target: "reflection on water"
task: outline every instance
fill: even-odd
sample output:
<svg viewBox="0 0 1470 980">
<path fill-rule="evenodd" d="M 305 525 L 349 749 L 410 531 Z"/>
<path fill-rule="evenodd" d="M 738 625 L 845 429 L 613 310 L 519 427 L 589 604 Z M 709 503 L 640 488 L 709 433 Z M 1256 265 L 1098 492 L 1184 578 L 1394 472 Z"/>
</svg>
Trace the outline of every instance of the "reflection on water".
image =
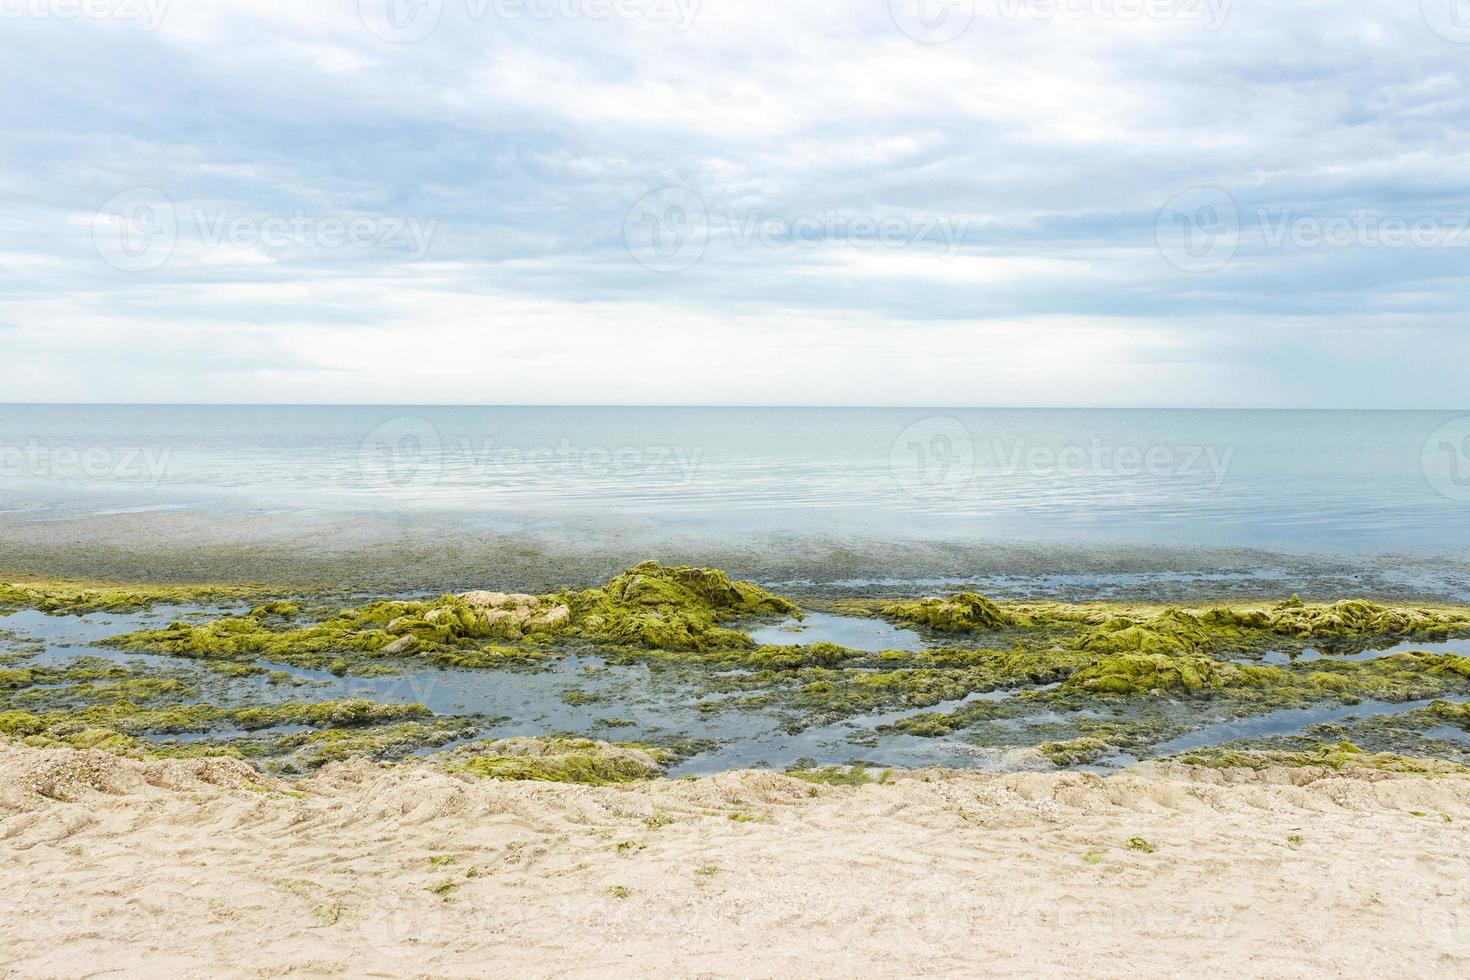
<svg viewBox="0 0 1470 980">
<path fill-rule="evenodd" d="M 1349 653 L 1344 653 L 1308 648 L 1298 653 L 1275 651 L 1267 654 L 1258 661 L 1246 659 L 1237 662 L 1282 666 L 1297 662 L 1332 661 L 1357 662 L 1369 661 L 1401 653 L 1417 651 L 1441 654 L 1453 654 L 1470 657 L 1470 637 L 1440 641 L 1424 641 L 1420 640 L 1399 642 L 1379 649 L 1359 650 Z"/>
<path fill-rule="evenodd" d="M 1350 717 L 1367 717 L 1398 714 L 1426 706 L 1433 701 L 1420 701 L 1395 704 L 1375 701 L 1365 701 L 1345 707 L 1339 704 L 1297 709 L 1284 709 L 1254 717 L 1215 724 L 1160 744 L 1154 749 L 1155 755 L 1164 756 L 1196 749 L 1206 748 L 1241 739 L 1254 739 L 1297 734 L 1307 727 L 1341 720 Z"/>
<path fill-rule="evenodd" d="M 916 632 L 895 626 L 881 619 L 814 613 L 808 613 L 800 620 L 793 619 L 782 623 L 759 626 L 747 631 L 752 639 L 759 645 L 808 645 L 819 642 L 826 642 L 864 652 L 880 652 L 892 650 L 913 651 L 921 649 L 926 645 Z"/>
</svg>

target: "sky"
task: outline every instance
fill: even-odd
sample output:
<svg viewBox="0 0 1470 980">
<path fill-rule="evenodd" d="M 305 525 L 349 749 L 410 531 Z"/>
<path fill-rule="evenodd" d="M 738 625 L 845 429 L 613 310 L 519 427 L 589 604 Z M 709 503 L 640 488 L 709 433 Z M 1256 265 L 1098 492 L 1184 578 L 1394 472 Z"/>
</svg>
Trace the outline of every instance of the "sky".
<svg viewBox="0 0 1470 980">
<path fill-rule="evenodd" d="M 555 0 L 0 0 L 0 383 L 0 401 L 561 404 L 743 404 L 1464 408 L 1470 349 L 1470 0 Z"/>
</svg>

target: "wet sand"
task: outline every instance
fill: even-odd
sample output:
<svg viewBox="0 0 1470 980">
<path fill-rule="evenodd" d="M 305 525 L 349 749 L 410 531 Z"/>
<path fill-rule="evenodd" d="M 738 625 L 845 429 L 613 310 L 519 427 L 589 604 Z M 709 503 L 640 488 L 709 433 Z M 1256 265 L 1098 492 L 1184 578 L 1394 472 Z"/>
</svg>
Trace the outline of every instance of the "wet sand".
<svg viewBox="0 0 1470 980">
<path fill-rule="evenodd" d="M 472 781 L 425 766 L 334 765 L 303 781 L 275 782 L 232 760 L 148 762 L 0 744 L 0 889 L 9 907 L 0 922 L 0 975 L 586 976 L 1215 975 L 1223 976 L 1466 975 L 1470 961 L 1470 778 L 1146 768 L 1106 778 L 1077 773 L 968 774 L 933 770 L 900 774 L 884 785 L 832 788 L 756 771 L 604 788 Z"/>
<path fill-rule="evenodd" d="M 794 532 L 723 535 L 662 530 L 637 520 L 523 521 L 508 527 L 460 512 L 344 513 L 181 510 L 142 513 L 82 515 L 40 521 L 25 513 L 0 514 L 0 572 L 95 581 L 255 583 L 345 591 L 429 593 L 481 588 L 531 592 L 593 585 L 645 559 L 723 569 L 791 595 L 813 597 L 918 596 L 970 586 L 998 598 L 1172 602 L 1279 599 L 1296 592 L 1309 600 L 1360 596 L 1384 601 L 1470 602 L 1470 562 L 1445 557 L 1293 555 L 1254 550 L 1017 541 L 948 541 Z"/>
</svg>

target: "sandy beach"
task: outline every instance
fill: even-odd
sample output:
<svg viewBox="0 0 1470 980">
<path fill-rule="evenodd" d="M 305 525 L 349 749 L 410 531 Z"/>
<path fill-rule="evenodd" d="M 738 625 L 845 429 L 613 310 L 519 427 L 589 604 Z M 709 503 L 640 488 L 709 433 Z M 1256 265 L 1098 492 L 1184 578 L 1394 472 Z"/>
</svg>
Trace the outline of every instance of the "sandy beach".
<svg viewBox="0 0 1470 980">
<path fill-rule="evenodd" d="M 1454 976 L 1470 970 L 1470 778 L 1148 767 L 1104 778 L 1082 773 L 981 774 L 934 770 L 897 774 L 881 785 L 827 787 L 761 771 L 610 787 L 484 781 L 422 765 L 335 764 L 302 781 L 272 781 L 234 759 L 138 761 L 97 753 L 31 749 L 10 743 L 0 747 L 0 885 L 9 907 L 0 924 L 0 976 L 576 976 L 991 975 Z"/>
</svg>

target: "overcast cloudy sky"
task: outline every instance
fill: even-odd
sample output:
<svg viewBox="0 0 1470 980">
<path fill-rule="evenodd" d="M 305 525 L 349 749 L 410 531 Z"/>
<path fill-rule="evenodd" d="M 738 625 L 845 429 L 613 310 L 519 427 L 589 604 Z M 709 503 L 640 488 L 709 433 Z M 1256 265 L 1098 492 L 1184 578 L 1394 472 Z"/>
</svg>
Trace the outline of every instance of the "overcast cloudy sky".
<svg viewBox="0 0 1470 980">
<path fill-rule="evenodd" d="M 0 352 L 0 400 L 1465 407 L 1470 349 L 1470 3 L 1465 0 L 588 0 L 0 0 Z"/>
</svg>

